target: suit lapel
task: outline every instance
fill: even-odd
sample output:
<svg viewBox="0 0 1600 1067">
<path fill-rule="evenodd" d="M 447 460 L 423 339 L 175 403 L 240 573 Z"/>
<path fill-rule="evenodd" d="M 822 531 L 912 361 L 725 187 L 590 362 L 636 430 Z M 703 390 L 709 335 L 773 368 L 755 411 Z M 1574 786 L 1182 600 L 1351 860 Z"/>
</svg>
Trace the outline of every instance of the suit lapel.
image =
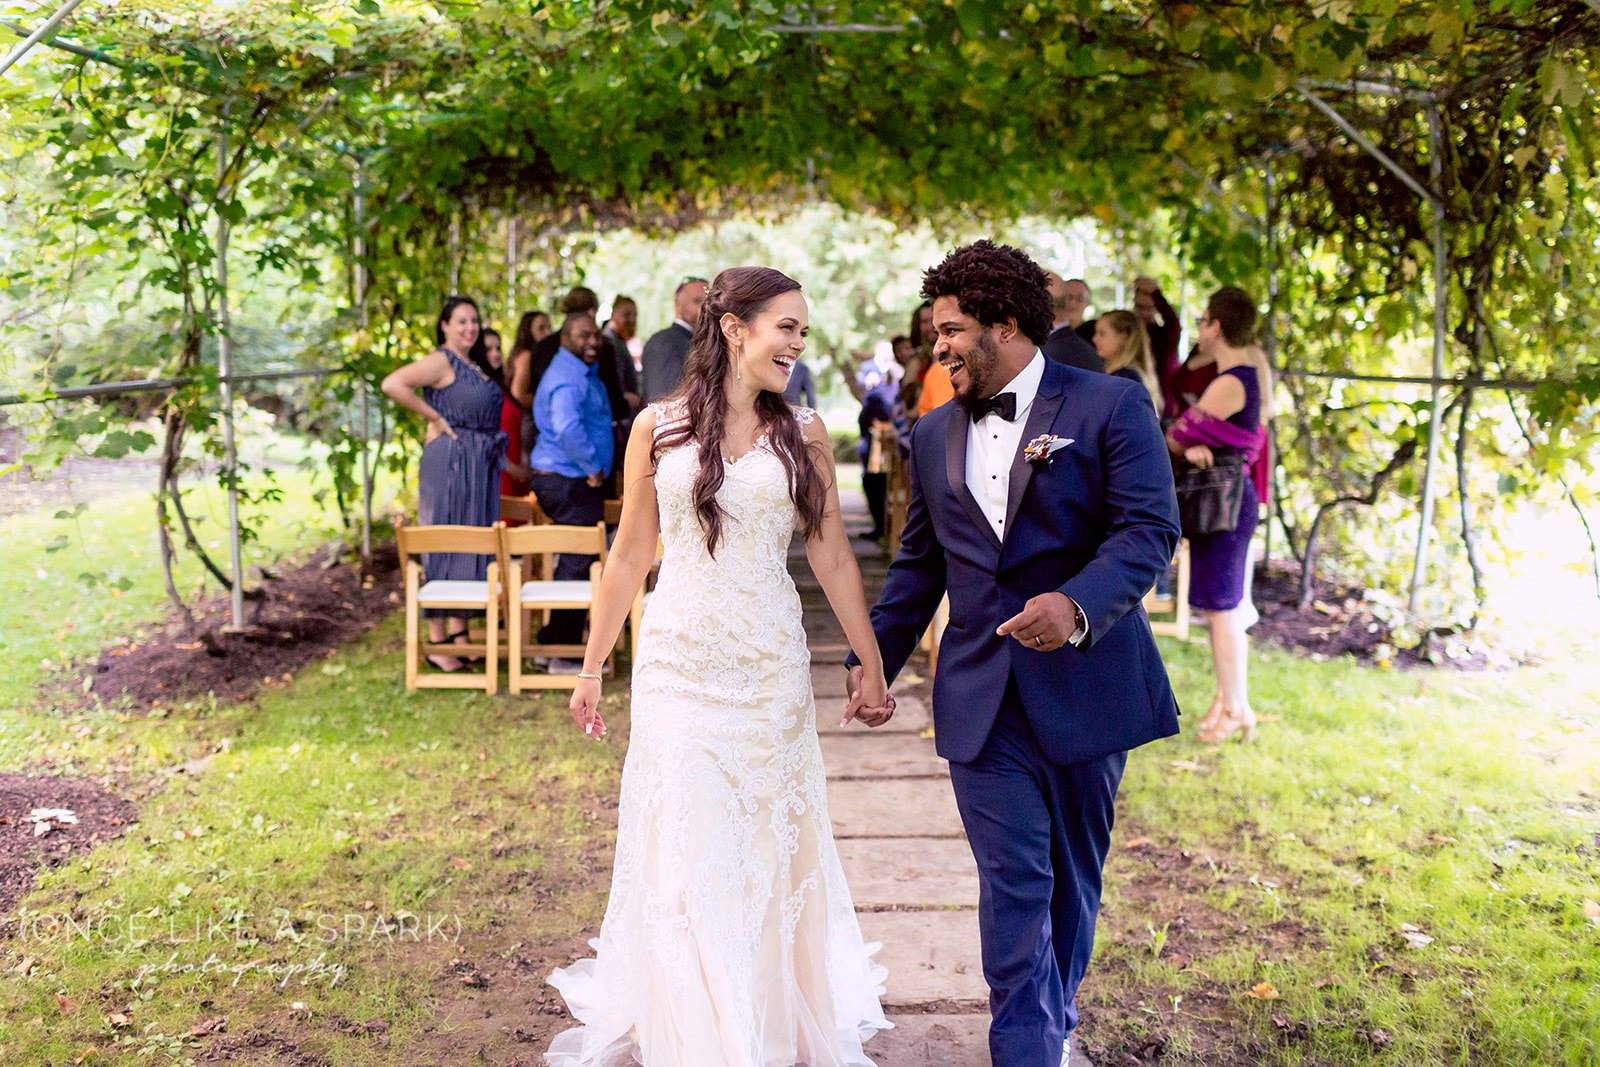
<svg viewBox="0 0 1600 1067">
<path fill-rule="evenodd" d="M 952 492 L 962 504 L 969 516 L 996 550 L 1000 547 L 1000 541 L 993 528 L 966 484 L 966 460 L 970 417 L 958 403 L 949 413 L 947 421 L 945 454 L 947 479 Z"/>
<path fill-rule="evenodd" d="M 1064 401 L 1063 375 L 1053 362 L 1047 360 L 1037 395 L 1031 407 L 1011 468 L 1004 528 L 1009 533 L 1014 530 L 1016 517 L 1036 465 L 1026 459 L 1025 452 L 1027 444 L 1038 436 L 1049 433 Z"/>
</svg>

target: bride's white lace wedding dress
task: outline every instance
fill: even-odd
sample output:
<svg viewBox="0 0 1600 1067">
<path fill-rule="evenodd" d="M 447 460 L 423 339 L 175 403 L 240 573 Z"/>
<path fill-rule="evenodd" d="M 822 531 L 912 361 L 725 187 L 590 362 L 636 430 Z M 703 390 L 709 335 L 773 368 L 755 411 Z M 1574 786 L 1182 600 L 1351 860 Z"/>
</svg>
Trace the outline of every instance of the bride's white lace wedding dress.
<svg viewBox="0 0 1600 1067">
<path fill-rule="evenodd" d="M 718 499 L 726 514 L 716 556 L 709 555 L 690 495 L 698 467 L 697 445 L 678 446 L 661 457 L 655 481 L 665 551 L 658 582 L 645 612 L 633 676 L 631 736 L 623 773 L 612 889 L 594 955 L 550 976 L 580 1026 L 555 1036 L 545 1060 L 556 1067 L 872 1067 L 861 1044 L 888 1024 L 879 1005 L 885 971 L 870 958 L 879 946 L 864 944 L 830 829 L 801 603 L 785 562 L 797 521 L 783 465 L 763 437 L 748 454 L 728 464 Z M 679 412 L 654 404 L 658 434 Z M 808 424 L 815 414 L 798 408 L 796 417 Z"/>
</svg>

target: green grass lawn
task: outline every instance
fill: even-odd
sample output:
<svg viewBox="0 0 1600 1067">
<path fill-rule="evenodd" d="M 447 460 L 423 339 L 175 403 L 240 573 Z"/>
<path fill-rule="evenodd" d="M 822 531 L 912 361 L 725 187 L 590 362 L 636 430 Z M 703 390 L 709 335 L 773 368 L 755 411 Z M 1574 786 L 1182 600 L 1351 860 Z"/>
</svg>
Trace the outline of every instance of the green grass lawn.
<svg viewBox="0 0 1600 1067">
<path fill-rule="evenodd" d="M 1115 853 L 1108 879 L 1107 912 L 1085 1018 L 1114 1005 L 1121 1026 L 1163 1031 L 1176 1062 L 1206 1062 L 1220 1026 L 1245 1029 L 1263 1063 L 1600 1064 L 1600 774 L 1600 676 L 1591 663 L 1492 677 L 1433 672 L 1397 673 L 1270 652 L 1256 658 L 1252 681 L 1256 710 L 1274 715 L 1255 744 L 1208 747 L 1187 737 L 1135 753 L 1125 777 L 1119 843 L 1150 841 Z M 1204 646 L 1167 644 L 1165 656 L 1186 708 L 1202 711 L 1210 701 L 1210 664 Z"/>
<path fill-rule="evenodd" d="M 128 592 L 96 602 L 80 593 L 75 561 L 45 551 L 59 519 L 10 519 L 0 617 L 10 668 L 0 680 L 0 769 L 104 776 L 147 798 L 132 830 L 42 878 L 0 942 L 0 1063 L 70 1063 L 93 1045 L 88 1063 L 181 1063 L 214 1037 L 191 1033 L 225 1016 L 227 1035 L 285 1035 L 292 1045 L 244 1048 L 240 1062 L 288 1064 L 306 1056 L 359 1065 L 466 1061 L 472 1020 L 440 1021 L 464 958 L 506 967 L 527 956 L 530 975 L 569 960 L 601 913 L 622 745 L 593 745 L 570 729 L 562 698 L 403 691 L 397 619 L 242 705 L 199 701 L 140 719 L 110 708 L 61 710 L 34 688 L 59 664 L 154 618 L 161 609 L 146 500 L 113 501 L 79 520 L 94 566 L 132 579 Z M 1169 1063 L 1592 1064 L 1600 1060 L 1600 925 L 1584 909 L 1600 897 L 1600 679 L 1589 663 L 1496 676 L 1387 672 L 1266 652 L 1256 659 L 1253 696 L 1267 721 L 1257 744 L 1208 748 L 1186 738 L 1144 748 L 1129 761 L 1097 959 L 1082 997 L 1091 1049 L 1117 1052 L 1155 1039 Z M 283 551 L 325 540 L 332 524 L 293 491 L 257 551 Z M 1191 725 L 1211 693 L 1204 646 L 1164 646 Z M 482 992 L 507 1026 L 559 1024 L 498 978 Z M 625 737 L 626 708 L 617 700 L 606 717 Z M 381 1019 L 384 1041 L 362 1028 Z"/>
</svg>

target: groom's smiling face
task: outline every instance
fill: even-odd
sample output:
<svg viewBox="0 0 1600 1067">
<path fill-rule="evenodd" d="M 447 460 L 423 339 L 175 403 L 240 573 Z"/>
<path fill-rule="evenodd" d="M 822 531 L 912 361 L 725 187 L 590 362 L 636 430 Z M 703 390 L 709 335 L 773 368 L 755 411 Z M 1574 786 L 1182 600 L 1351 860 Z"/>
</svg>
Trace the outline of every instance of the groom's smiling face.
<svg viewBox="0 0 1600 1067">
<path fill-rule="evenodd" d="M 932 310 L 936 338 L 932 354 L 950 374 L 952 387 L 957 400 L 969 409 L 977 402 L 993 394 L 1001 383 L 997 380 L 1000 358 L 993 328 L 985 328 L 972 316 L 962 311 L 957 296 L 942 296 L 935 299 Z"/>
</svg>

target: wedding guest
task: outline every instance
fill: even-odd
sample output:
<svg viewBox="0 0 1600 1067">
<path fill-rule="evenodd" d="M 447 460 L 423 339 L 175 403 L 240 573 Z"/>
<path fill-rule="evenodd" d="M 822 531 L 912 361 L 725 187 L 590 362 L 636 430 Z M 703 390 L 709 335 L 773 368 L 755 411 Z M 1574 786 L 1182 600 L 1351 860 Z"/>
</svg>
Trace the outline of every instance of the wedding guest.
<svg viewBox="0 0 1600 1067">
<path fill-rule="evenodd" d="M 505 385 L 500 414 L 500 428 L 507 440 L 504 465 L 500 475 L 500 495 L 505 496 L 522 496 L 528 493 L 528 469 L 523 461 L 522 444 L 522 426 L 526 412 L 517 402 L 510 388 L 510 379 L 501 350 L 501 337 L 497 330 L 490 328 L 482 330 L 488 361 L 500 372 Z"/>
<path fill-rule="evenodd" d="M 529 313 L 531 317 L 530 324 L 530 330 L 534 341 L 540 341 L 554 333 L 554 325 L 550 315 L 542 310 L 535 310 Z"/>
<path fill-rule="evenodd" d="M 1086 281 L 1080 278 L 1066 280 L 1066 317 L 1080 337 L 1092 344 L 1093 339 L 1095 320 L 1087 315 L 1088 308 L 1092 303 L 1092 293 Z"/>
<path fill-rule="evenodd" d="M 1181 416 L 1167 433 L 1168 448 L 1189 466 L 1206 470 L 1231 451 L 1240 454 L 1246 467 L 1242 503 L 1235 528 L 1224 532 L 1190 536 L 1192 568 L 1190 606 L 1204 614 L 1209 627 L 1217 687 L 1212 705 L 1199 727 L 1198 736 L 1206 742 L 1221 742 L 1236 734 L 1245 740 L 1253 740 L 1257 722 L 1248 697 L 1248 642 L 1245 631 L 1251 616 L 1247 578 L 1251 539 L 1259 519 L 1259 504 L 1265 497 L 1270 458 L 1264 426 L 1270 415 L 1271 371 L 1260 348 L 1252 343 L 1257 309 L 1248 295 L 1236 287 L 1224 287 L 1212 295 L 1198 324 L 1198 345 L 1215 362 L 1218 374 L 1196 404 Z"/>
<path fill-rule="evenodd" d="M 567 317 L 560 332 L 558 350 L 536 392 L 533 417 L 539 433 L 530 458 L 532 488 L 543 510 L 556 524 L 591 526 L 603 520 L 606 482 L 613 468 L 614 440 L 610 404 L 599 375 L 605 349 L 593 314 L 579 311 Z M 538 642 L 549 644 L 581 644 L 586 613 L 580 610 L 552 612 L 549 623 L 539 631 Z M 554 578 L 558 580 L 585 580 L 596 557 L 565 554 L 558 557 Z M 575 673 L 581 664 L 557 659 L 547 668 L 556 673 Z"/>
<path fill-rule="evenodd" d="M 614 426 L 619 425 L 632 415 L 616 361 L 610 358 L 601 358 L 598 364 L 599 379 L 606 392 Z M 595 319 L 599 306 L 598 298 L 592 289 L 579 285 L 568 292 L 559 306 L 564 320 L 573 316 L 585 315 Z M 535 346 L 532 364 L 532 389 L 536 392 L 544 374 L 553 361 L 562 344 L 560 334 L 552 334 Z M 535 424 L 529 448 L 536 442 L 539 430 Z M 609 355 L 609 346 L 602 340 L 602 355 Z"/>
<path fill-rule="evenodd" d="M 1169 401 L 1172 414 L 1163 418 L 1167 420 L 1175 419 L 1196 404 L 1217 375 L 1217 367 L 1214 357 L 1202 350 L 1199 345 L 1193 345 L 1183 363 L 1166 378 L 1163 398 L 1164 410 Z"/>
<path fill-rule="evenodd" d="M 920 386 L 915 404 L 911 410 L 919 418 L 954 398 L 954 392 L 949 373 L 933 356 L 932 349 L 937 339 L 933 325 L 933 314 L 931 301 L 925 300 L 913 315 L 911 333 L 912 345 L 923 354 L 924 365 L 921 374 Z"/>
<path fill-rule="evenodd" d="M 393 371 L 380 385 L 385 395 L 427 420 L 426 437 L 418 472 L 418 522 L 423 525 L 492 525 L 499 518 L 499 473 L 505 460 L 506 440 L 499 427 L 505 388 L 500 369 L 489 362 L 476 303 L 465 295 L 447 298 L 436 320 L 436 348 L 428 356 Z M 457 553 L 432 553 L 422 559 L 427 580 L 484 580 L 487 568 L 487 557 Z M 425 608 L 430 643 L 467 642 L 469 614 Z M 463 662 L 454 656 L 431 655 L 428 662 L 445 671 L 460 670 Z"/>
<path fill-rule="evenodd" d="M 1098 354 L 1104 362 L 1105 372 L 1137 382 L 1147 391 L 1155 408 L 1159 411 L 1162 400 L 1155 373 L 1147 334 L 1141 321 L 1133 312 L 1119 309 L 1109 312 L 1095 320 L 1094 344 Z"/>
<path fill-rule="evenodd" d="M 642 359 L 642 398 L 646 404 L 661 399 L 676 391 L 683 372 L 686 358 L 708 291 L 707 283 L 703 278 L 691 277 L 680 283 L 674 295 L 674 320 L 672 324 L 651 336 L 645 343 Z"/>
<path fill-rule="evenodd" d="M 1098 372 L 1104 369 L 1102 360 L 1094 345 L 1080 336 L 1076 329 L 1082 324 L 1088 301 L 1087 287 L 1079 280 L 1065 281 L 1056 272 L 1047 272 L 1046 279 L 1054 319 L 1050 334 L 1040 348 L 1047 358 L 1081 369 Z"/>
<path fill-rule="evenodd" d="M 794 364 L 784 395 L 786 400 L 792 405 L 801 405 L 813 409 L 817 408 L 818 400 L 814 377 L 810 368 L 806 361 L 801 359 Z"/>
<path fill-rule="evenodd" d="M 897 361 L 904 367 L 905 372 L 900 383 L 899 399 L 909 422 L 914 422 L 917 417 L 923 382 L 930 362 L 923 352 L 913 345 L 910 338 L 904 335 L 897 335 L 890 340 Z"/>
<path fill-rule="evenodd" d="M 917 350 L 910 337 L 903 335 L 895 335 L 891 340 L 891 348 L 896 362 L 909 370 L 913 360 L 917 358 Z"/>
<path fill-rule="evenodd" d="M 885 459 L 874 445 L 875 432 L 883 427 L 894 425 L 897 388 L 895 383 L 870 364 L 864 376 L 865 389 L 858 418 L 860 437 L 857 452 L 863 469 L 862 482 L 872 522 L 872 529 L 858 536 L 871 540 L 881 540 L 886 534 L 888 466 Z"/>
<path fill-rule="evenodd" d="M 602 328 L 602 337 L 609 346 L 616 364 L 617 374 L 630 414 L 626 421 L 631 428 L 631 416 L 642 408 L 639 377 L 629 346 L 637 334 L 637 304 L 630 296 L 618 295 L 613 302 L 612 315 Z"/>
<path fill-rule="evenodd" d="M 1175 418 L 1180 411 L 1169 379 L 1178 368 L 1181 327 L 1177 311 L 1170 303 L 1152 278 L 1142 276 L 1136 279 L 1134 286 L 1134 311 L 1143 323 L 1148 334 L 1155 371 L 1163 395 L 1162 418 Z"/>
</svg>

